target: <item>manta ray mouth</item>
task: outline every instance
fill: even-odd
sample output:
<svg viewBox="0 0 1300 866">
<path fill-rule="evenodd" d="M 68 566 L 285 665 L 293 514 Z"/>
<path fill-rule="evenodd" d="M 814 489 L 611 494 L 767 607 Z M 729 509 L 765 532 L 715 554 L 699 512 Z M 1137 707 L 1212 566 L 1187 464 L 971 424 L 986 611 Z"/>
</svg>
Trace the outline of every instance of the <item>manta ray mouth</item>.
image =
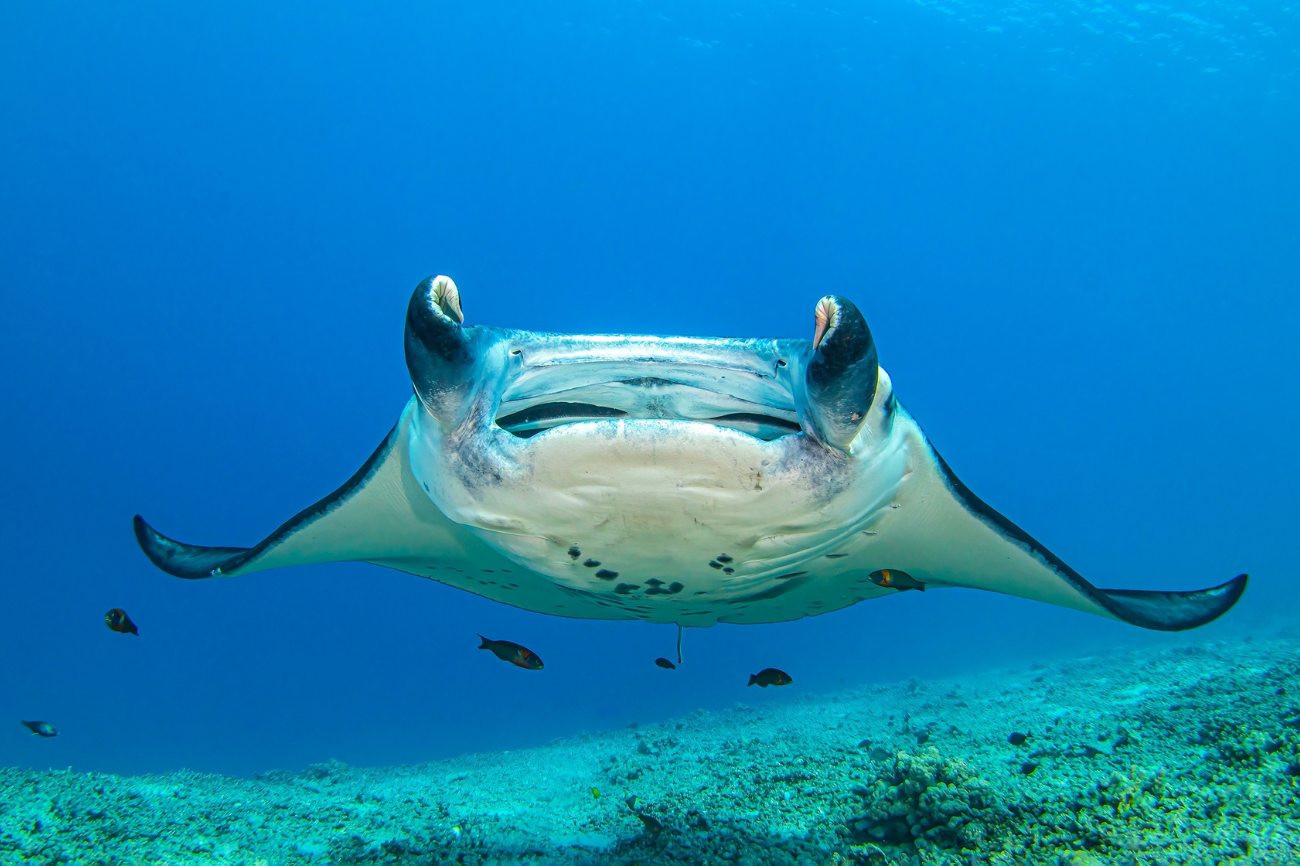
<svg viewBox="0 0 1300 866">
<path fill-rule="evenodd" d="M 768 441 L 803 432 L 788 389 L 769 376 L 758 388 L 737 389 L 725 387 L 729 371 L 734 382 L 736 370 L 721 370 L 711 382 L 707 376 L 696 375 L 670 379 L 662 376 L 628 375 L 643 370 L 613 369 L 599 363 L 535 367 L 513 382 L 503 395 L 495 418 L 497 427 L 524 440 L 561 426 L 615 419 L 697 422 L 728 428 L 761 440 Z M 743 390 L 743 396 L 734 395 L 731 390 Z"/>
<path fill-rule="evenodd" d="M 582 422 L 632 417 L 629 412 L 615 408 L 587 403 L 551 402 L 536 405 L 530 408 L 497 418 L 496 422 L 499 427 L 517 437 L 526 439 L 560 426 Z M 802 432 L 802 427 L 797 422 L 770 415 L 748 412 L 734 412 L 712 417 L 690 418 L 666 418 L 650 416 L 660 420 L 697 421 L 730 428 L 765 441 L 770 441 L 784 436 Z"/>
</svg>

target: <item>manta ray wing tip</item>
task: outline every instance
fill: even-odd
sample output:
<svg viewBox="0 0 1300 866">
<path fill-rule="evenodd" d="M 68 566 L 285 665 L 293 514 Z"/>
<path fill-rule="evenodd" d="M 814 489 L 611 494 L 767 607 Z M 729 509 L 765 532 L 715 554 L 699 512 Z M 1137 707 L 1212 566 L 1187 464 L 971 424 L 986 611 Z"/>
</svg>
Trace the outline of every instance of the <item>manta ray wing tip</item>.
<svg viewBox="0 0 1300 866">
<path fill-rule="evenodd" d="M 1109 589 L 1096 590 L 1104 597 L 1103 604 L 1120 620 L 1146 628 L 1165 631 L 1180 631 L 1198 627 L 1217 619 L 1234 606 L 1243 594 L 1249 579 L 1247 574 L 1243 573 L 1217 586 L 1195 591 L 1156 591 Z"/>
<path fill-rule="evenodd" d="M 134 532 L 139 546 L 150 561 L 161 570 L 174 576 L 186 579 L 199 579 L 226 574 L 243 564 L 249 548 L 205 547 L 182 543 L 164 536 L 151 527 L 138 513 L 133 519 Z"/>
</svg>

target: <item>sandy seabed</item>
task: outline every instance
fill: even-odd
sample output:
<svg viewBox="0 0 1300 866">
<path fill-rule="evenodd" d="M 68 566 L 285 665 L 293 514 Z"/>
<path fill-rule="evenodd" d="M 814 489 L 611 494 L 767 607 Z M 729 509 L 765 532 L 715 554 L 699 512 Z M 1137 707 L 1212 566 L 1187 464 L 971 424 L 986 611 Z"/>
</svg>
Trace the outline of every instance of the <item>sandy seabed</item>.
<svg viewBox="0 0 1300 866">
<path fill-rule="evenodd" d="M 0 863 L 169 864 L 556 864 L 718 863 L 757 864 L 1127 864 L 1300 863 L 1300 638 L 1282 636 L 1266 640 L 1192 643 L 1173 648 L 1132 650 L 959 678 L 872 686 L 755 709 L 739 704 L 725 712 L 702 711 L 666 722 L 566 739 L 535 749 L 472 755 L 424 765 L 357 770 L 335 761 L 247 780 L 186 772 L 136 777 L 54 771 L 0 770 Z M 1031 735 L 1019 746 L 1008 741 L 1013 731 Z"/>
</svg>

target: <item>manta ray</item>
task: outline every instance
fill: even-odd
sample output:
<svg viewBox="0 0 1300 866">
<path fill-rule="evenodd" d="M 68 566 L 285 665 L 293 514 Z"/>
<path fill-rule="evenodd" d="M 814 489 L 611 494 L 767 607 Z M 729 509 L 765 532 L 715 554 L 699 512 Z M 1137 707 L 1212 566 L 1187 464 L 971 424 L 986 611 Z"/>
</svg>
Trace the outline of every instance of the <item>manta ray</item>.
<svg viewBox="0 0 1300 866">
<path fill-rule="evenodd" d="M 1245 589 L 1246 574 L 1209 589 L 1179 592 L 1097 588 L 1030 535 L 982 501 L 959 480 L 894 394 L 866 322 L 854 303 L 835 295 L 816 302 L 813 340 L 554 334 L 464 324 L 460 291 L 452 279 L 437 275 L 419 283 L 407 307 L 404 343 L 414 393 L 385 440 L 346 483 L 251 547 L 204 547 L 173 541 L 135 516 L 135 536 L 151 562 L 181 579 L 233 577 L 273 568 L 336 561 L 362 561 L 410 573 L 530 611 L 580 618 L 641 620 L 682 626 L 789 621 L 914 588 L 962 587 L 1006 593 L 1158 630 L 1182 630 L 1206 624 L 1231 608 Z"/>
</svg>

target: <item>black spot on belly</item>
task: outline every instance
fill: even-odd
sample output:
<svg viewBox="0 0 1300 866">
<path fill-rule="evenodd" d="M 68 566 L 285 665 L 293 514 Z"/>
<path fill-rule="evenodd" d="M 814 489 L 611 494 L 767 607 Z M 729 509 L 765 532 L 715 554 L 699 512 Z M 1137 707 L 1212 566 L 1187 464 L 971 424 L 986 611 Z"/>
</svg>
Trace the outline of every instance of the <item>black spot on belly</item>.
<svg viewBox="0 0 1300 866">
<path fill-rule="evenodd" d="M 612 580 L 618 577 L 619 573 L 618 572 L 606 569 L 601 569 L 596 572 L 596 577 L 605 580 Z"/>
<path fill-rule="evenodd" d="M 733 558 L 726 554 L 721 554 L 716 557 L 717 561 L 724 563 L 729 563 L 733 561 Z"/>
<path fill-rule="evenodd" d="M 487 569 L 483 569 L 481 570 L 485 573 L 494 573 L 494 570 Z"/>
<path fill-rule="evenodd" d="M 646 584 L 653 586 L 661 586 L 665 582 L 657 578 L 652 578 L 645 580 Z"/>
<path fill-rule="evenodd" d="M 774 578 L 777 580 L 783 580 L 796 577 L 803 575 L 808 573 L 805 571 L 801 571 L 799 572 L 795 572 L 779 575 Z"/>
<path fill-rule="evenodd" d="M 600 566 L 602 562 L 589 558 L 583 562 L 583 566 L 590 568 L 595 568 Z"/>
<path fill-rule="evenodd" d="M 727 567 L 723 569 L 723 573 L 729 575 L 735 573 L 735 569 L 731 567 Z"/>
<path fill-rule="evenodd" d="M 640 585 L 636 585 L 621 583 L 615 587 L 614 592 L 620 595 L 626 595 L 640 588 Z"/>
<path fill-rule="evenodd" d="M 715 569 L 720 569 L 724 567 L 719 561 L 713 560 L 714 561 L 709 561 L 708 565 Z"/>
<path fill-rule="evenodd" d="M 575 545 L 570 546 L 567 552 L 571 558 L 576 559 L 581 555 L 581 550 Z"/>
<path fill-rule="evenodd" d="M 519 585 L 511 583 L 513 584 L 507 584 L 506 587 L 509 588 L 518 588 L 518 586 Z"/>
<path fill-rule="evenodd" d="M 849 555 L 844 553 L 836 553 L 832 554 L 827 554 L 824 558 L 831 559 L 835 559 L 844 557 Z"/>
</svg>

